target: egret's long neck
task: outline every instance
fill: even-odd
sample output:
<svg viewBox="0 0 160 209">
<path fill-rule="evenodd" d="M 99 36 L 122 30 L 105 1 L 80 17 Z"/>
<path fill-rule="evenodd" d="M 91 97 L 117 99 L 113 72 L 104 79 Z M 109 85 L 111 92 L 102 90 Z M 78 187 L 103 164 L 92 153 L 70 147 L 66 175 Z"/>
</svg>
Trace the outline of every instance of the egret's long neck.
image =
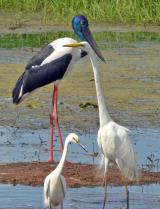
<svg viewBox="0 0 160 209">
<path fill-rule="evenodd" d="M 57 170 L 57 171 L 60 175 L 61 173 L 62 172 L 65 161 L 67 155 L 68 143 L 69 143 L 66 139 L 64 146 L 63 152 L 60 160 L 58 165 L 55 170 Z"/>
<path fill-rule="evenodd" d="M 98 64 L 95 56 L 93 51 L 90 52 L 92 53 L 89 53 L 93 69 L 95 82 L 97 97 L 99 109 L 100 126 L 100 127 L 104 126 L 104 125 L 112 120 L 109 114 L 105 103 L 105 99 L 102 91 L 100 83 L 99 74 Z"/>
</svg>

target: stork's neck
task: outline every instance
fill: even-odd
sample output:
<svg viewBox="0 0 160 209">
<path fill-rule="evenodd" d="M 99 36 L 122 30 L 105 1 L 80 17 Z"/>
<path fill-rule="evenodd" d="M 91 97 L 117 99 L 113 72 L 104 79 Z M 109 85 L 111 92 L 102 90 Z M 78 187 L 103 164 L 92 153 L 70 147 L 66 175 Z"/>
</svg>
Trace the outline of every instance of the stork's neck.
<svg viewBox="0 0 160 209">
<path fill-rule="evenodd" d="M 94 74 L 95 84 L 97 96 L 98 103 L 99 109 L 100 126 L 101 127 L 105 126 L 104 125 L 112 120 L 109 114 L 105 103 L 105 99 L 102 91 L 100 83 L 99 74 L 98 64 L 93 51 L 91 51 L 90 56 L 91 61 L 93 69 Z"/>
<path fill-rule="evenodd" d="M 69 143 L 68 140 L 66 140 L 64 146 L 63 152 L 60 160 L 58 165 L 55 170 L 56 170 L 58 174 L 62 174 L 60 173 L 62 172 L 65 161 L 67 155 L 68 143 Z"/>
</svg>

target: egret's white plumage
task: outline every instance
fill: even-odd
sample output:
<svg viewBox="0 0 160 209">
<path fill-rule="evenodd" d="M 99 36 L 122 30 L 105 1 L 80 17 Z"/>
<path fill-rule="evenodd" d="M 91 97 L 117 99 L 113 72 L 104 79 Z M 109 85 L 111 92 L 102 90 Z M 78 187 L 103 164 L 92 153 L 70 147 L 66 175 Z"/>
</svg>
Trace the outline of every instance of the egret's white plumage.
<svg viewBox="0 0 160 209">
<path fill-rule="evenodd" d="M 84 47 L 83 49 L 87 51 L 87 52 L 90 57 L 93 69 L 94 74 L 97 97 L 99 109 L 99 113 L 100 127 L 98 133 L 97 141 L 100 149 L 104 157 L 103 158 L 103 162 L 105 170 L 104 173 L 105 187 L 106 185 L 106 177 L 105 177 L 107 172 L 109 163 L 111 162 L 116 163 L 121 172 L 127 179 L 132 180 L 137 180 L 139 175 L 139 170 L 135 152 L 131 141 L 128 133 L 130 132 L 129 129 L 114 122 L 110 116 L 105 103 L 105 99 L 100 85 L 99 76 L 98 65 L 97 60 L 93 51 L 89 44 L 86 42 L 84 43 Z M 106 189 L 105 192 L 105 197 L 104 201 L 103 208 L 105 207 L 106 193 Z M 127 196 L 127 208 L 129 207 L 128 198 Z M 128 196 L 128 188 L 126 192 Z"/>
<path fill-rule="evenodd" d="M 78 144 L 84 149 L 85 149 L 83 145 L 79 143 L 79 139 L 77 135 L 73 133 L 72 133 L 67 136 L 64 146 L 64 148 L 61 159 L 55 170 L 50 173 L 45 179 L 44 184 L 44 201 L 45 205 L 49 207 L 49 209 L 51 209 L 59 205 L 60 204 L 62 205 L 64 197 L 65 197 L 66 189 L 66 185 L 65 178 L 61 175 L 64 165 L 67 153 L 68 144 L 71 142 L 73 142 Z"/>
<path fill-rule="evenodd" d="M 97 141 L 103 157 L 102 161 L 104 166 L 105 171 L 104 174 L 105 186 L 106 184 L 106 175 L 108 168 L 109 163 L 111 162 L 116 163 L 121 172 L 124 176 L 130 180 L 134 180 L 138 179 L 139 174 L 139 170 L 138 166 L 135 152 L 131 141 L 128 133 L 131 131 L 125 127 L 121 126 L 115 122 L 114 122 L 110 116 L 105 103 L 105 99 L 103 94 L 102 91 L 99 78 L 99 72 L 97 60 L 94 52 L 90 46 L 87 42 L 83 42 L 74 45 L 70 45 L 70 47 L 80 47 L 87 52 L 90 58 L 92 65 L 94 74 L 96 90 L 99 110 L 99 114 L 100 126 L 98 133 Z M 106 189 L 105 191 L 105 198 L 103 208 L 105 207 L 106 193 Z M 68 43 L 67 46 L 69 46 Z"/>
<path fill-rule="evenodd" d="M 99 147 L 105 158 L 106 170 L 108 167 L 109 162 L 115 162 L 122 173 L 127 178 L 131 180 L 133 180 L 137 179 L 139 172 L 136 156 L 133 146 L 128 134 L 130 131 L 129 129 L 114 122 L 110 116 L 105 103 L 105 99 L 100 85 L 99 76 L 99 72 L 97 60 L 94 52 L 90 46 L 87 42 L 81 42 L 82 46 L 83 44 L 83 49 L 87 52 L 91 60 L 92 65 L 94 74 L 97 97 L 99 109 L 99 114 L 100 126 L 97 139 Z"/>
</svg>

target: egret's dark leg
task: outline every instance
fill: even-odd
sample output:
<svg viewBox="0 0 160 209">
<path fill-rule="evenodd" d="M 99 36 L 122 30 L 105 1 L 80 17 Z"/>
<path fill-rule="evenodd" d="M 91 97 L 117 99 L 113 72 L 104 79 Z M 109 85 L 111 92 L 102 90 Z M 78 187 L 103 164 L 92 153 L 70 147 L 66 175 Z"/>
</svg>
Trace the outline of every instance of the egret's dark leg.
<svg viewBox="0 0 160 209">
<path fill-rule="evenodd" d="M 127 205 L 126 209 L 129 209 L 129 194 L 128 185 L 125 177 L 123 175 L 122 180 L 122 182 L 124 182 L 125 189 L 126 199 L 126 207 Z"/>
<path fill-rule="evenodd" d="M 58 96 L 58 87 L 56 86 L 54 87 L 55 91 L 55 109 L 53 110 L 55 110 L 54 114 L 56 125 L 58 132 L 59 141 L 61 146 L 61 151 L 63 151 L 63 145 L 62 136 L 59 124 L 57 110 Z"/>
<path fill-rule="evenodd" d="M 107 198 L 107 191 L 106 178 L 106 174 L 104 177 L 104 195 L 103 208 L 104 209 L 105 207 L 106 202 Z"/>
<path fill-rule="evenodd" d="M 53 91 L 52 102 L 52 112 L 50 116 L 50 149 L 49 160 L 47 161 L 51 162 L 54 162 L 53 153 L 53 148 L 54 134 L 54 130 L 53 125 L 54 119 L 55 105 L 55 97 L 56 95 L 55 91 L 55 87 Z"/>
<path fill-rule="evenodd" d="M 103 208 L 104 209 L 105 207 L 106 202 L 107 198 L 107 185 L 106 178 L 108 167 L 108 163 L 109 163 L 107 158 L 105 158 L 105 164 L 104 177 L 104 195 Z"/>
</svg>

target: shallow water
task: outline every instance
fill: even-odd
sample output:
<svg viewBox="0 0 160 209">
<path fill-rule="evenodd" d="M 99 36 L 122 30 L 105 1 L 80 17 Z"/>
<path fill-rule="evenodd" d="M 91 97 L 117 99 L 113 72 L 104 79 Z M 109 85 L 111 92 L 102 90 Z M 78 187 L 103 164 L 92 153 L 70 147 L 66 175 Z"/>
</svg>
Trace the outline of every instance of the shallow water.
<svg viewBox="0 0 160 209">
<path fill-rule="evenodd" d="M 43 208 L 43 187 L 17 186 L 6 185 L 0 184 L 0 192 L 1 196 L 0 201 L 0 209 L 38 209 Z M 102 208 L 103 200 L 103 189 L 99 187 L 89 188 L 81 187 L 83 188 L 70 189 L 68 187 L 67 192 L 64 202 L 64 209 L 80 209 L 84 208 L 89 209 L 97 209 Z M 130 203 L 130 209 L 158 209 L 160 202 L 160 189 L 159 185 L 152 184 L 147 186 L 133 186 L 129 187 Z M 123 187 L 108 187 L 108 199 L 107 203 L 106 208 L 115 209 L 126 208 L 126 203 L 124 189 Z"/>
<path fill-rule="evenodd" d="M 48 159 L 49 147 L 49 130 L 42 130 L 18 129 L 9 127 L 5 128 L 0 126 L 1 139 L 0 144 L 0 163 L 5 163 L 21 161 L 27 162 L 32 161 L 45 161 Z M 160 130 L 156 129 L 136 128 L 137 129 L 132 128 L 131 136 L 133 144 L 135 145 L 135 149 L 138 154 L 140 163 L 146 170 L 155 171 L 160 171 L 160 138 L 159 140 Z M 71 161 L 75 162 L 90 163 L 99 163 L 100 157 L 93 158 L 93 157 L 86 155 L 84 151 L 78 146 L 71 144 L 69 147 L 68 157 L 67 158 Z M 94 152 L 98 152 L 97 142 L 96 141 L 96 134 L 83 133 L 83 132 L 77 130 L 76 132 L 80 137 L 81 142 L 86 146 L 90 153 Z M 59 145 L 57 134 L 56 133 L 55 144 L 55 158 L 58 159 L 60 158 Z M 63 138 L 67 137 L 67 132 L 63 133 Z"/>
</svg>

